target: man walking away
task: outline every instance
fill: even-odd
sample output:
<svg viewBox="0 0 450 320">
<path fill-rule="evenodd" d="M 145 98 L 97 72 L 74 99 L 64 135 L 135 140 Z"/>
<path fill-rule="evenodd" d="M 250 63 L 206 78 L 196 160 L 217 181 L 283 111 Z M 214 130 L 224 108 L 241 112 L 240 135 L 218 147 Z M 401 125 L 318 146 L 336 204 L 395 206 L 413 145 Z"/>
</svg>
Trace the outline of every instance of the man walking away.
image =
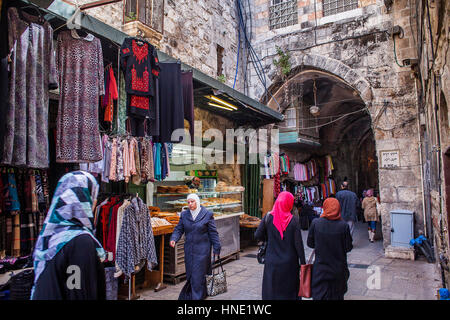
<svg viewBox="0 0 450 320">
<path fill-rule="evenodd" d="M 359 200 L 356 194 L 348 189 L 348 182 L 344 181 L 341 185 L 341 190 L 336 193 L 336 198 L 340 203 L 342 219 L 347 222 L 350 228 L 350 232 L 353 238 L 354 224 L 357 220 L 357 212 L 360 205 Z"/>
</svg>

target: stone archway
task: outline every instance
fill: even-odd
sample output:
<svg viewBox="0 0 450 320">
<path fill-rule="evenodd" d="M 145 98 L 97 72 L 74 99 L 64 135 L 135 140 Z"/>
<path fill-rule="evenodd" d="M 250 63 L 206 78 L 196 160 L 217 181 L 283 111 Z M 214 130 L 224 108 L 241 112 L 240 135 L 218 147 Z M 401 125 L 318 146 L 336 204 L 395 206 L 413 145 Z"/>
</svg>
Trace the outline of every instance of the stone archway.
<svg viewBox="0 0 450 320">
<path fill-rule="evenodd" d="M 359 121 L 357 115 L 350 117 L 348 122 L 343 122 L 343 126 L 334 130 L 340 134 L 340 138 L 350 138 L 354 132 L 365 129 L 356 146 L 373 141 L 371 161 L 377 168 L 377 176 L 381 202 L 384 247 L 390 246 L 390 211 L 396 209 L 406 209 L 415 212 L 415 237 L 419 230 L 423 230 L 424 215 L 422 210 L 423 204 L 421 190 L 421 179 L 418 142 L 415 112 L 416 102 L 414 91 L 407 91 L 403 88 L 399 88 L 397 93 L 373 87 L 367 78 L 357 71 L 337 60 L 324 56 L 309 54 L 300 54 L 292 57 L 294 67 L 285 79 L 275 76 L 268 90 L 271 94 L 262 95 L 260 101 L 275 109 L 280 105 L 281 113 L 291 104 L 281 98 L 275 103 L 276 97 L 288 96 L 293 83 L 300 82 L 306 83 L 306 79 L 313 74 L 326 80 L 346 92 L 346 97 L 353 98 L 350 104 L 344 103 L 334 107 L 336 111 L 355 110 L 358 106 L 366 108 L 364 125 L 351 122 Z M 399 167 L 391 169 L 381 168 L 379 153 L 383 150 L 399 150 L 401 159 Z M 337 139 L 334 135 L 330 135 L 330 140 Z M 401 102 L 403 107 L 395 108 Z M 367 139 L 367 135 L 371 135 L 372 139 Z M 355 153 L 354 149 L 347 151 Z M 346 126 L 354 126 L 353 129 Z"/>
</svg>

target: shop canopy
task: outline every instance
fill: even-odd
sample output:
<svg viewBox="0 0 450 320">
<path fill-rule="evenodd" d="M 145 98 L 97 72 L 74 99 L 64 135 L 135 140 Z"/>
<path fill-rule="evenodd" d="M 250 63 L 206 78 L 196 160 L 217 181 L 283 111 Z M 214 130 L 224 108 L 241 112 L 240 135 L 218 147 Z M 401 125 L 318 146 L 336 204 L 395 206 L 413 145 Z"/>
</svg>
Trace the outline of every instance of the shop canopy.
<svg viewBox="0 0 450 320">
<path fill-rule="evenodd" d="M 235 121 L 238 125 L 250 124 L 256 127 L 271 123 L 278 122 L 283 120 L 282 114 L 251 98 L 196 69 L 181 62 L 181 68 L 185 71 L 192 70 L 194 82 L 194 96 L 195 106 L 206 109 L 210 111 Z M 84 29 L 102 38 L 105 38 L 120 46 L 125 38 L 129 36 L 125 33 L 93 17 L 78 11 L 75 21 Z M 57 19 L 61 21 L 61 25 L 74 17 L 76 11 L 76 7 L 60 0 L 22 0 L 23 4 L 35 5 L 48 14 L 44 17 L 48 20 Z M 158 57 L 161 62 L 176 62 L 176 59 L 158 50 Z M 227 103 L 234 107 L 224 109 L 213 105 L 218 104 L 221 106 Z M 214 101 L 213 98 L 219 98 L 221 102 Z"/>
</svg>

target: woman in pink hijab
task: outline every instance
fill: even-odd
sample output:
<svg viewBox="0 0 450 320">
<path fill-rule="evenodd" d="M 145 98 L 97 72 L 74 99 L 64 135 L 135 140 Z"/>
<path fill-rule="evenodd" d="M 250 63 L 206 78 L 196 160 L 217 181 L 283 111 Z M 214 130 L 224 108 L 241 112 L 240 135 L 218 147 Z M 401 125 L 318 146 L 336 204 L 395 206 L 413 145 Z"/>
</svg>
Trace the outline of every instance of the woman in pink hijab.
<svg viewBox="0 0 450 320">
<path fill-rule="evenodd" d="M 281 192 L 276 200 L 272 210 L 264 216 L 255 233 L 255 238 L 260 241 L 267 241 L 262 289 L 262 300 L 294 300 L 298 299 L 300 264 L 306 264 L 303 244 L 298 216 L 293 216 L 291 212 L 294 202 L 294 196 L 289 192 Z"/>
</svg>

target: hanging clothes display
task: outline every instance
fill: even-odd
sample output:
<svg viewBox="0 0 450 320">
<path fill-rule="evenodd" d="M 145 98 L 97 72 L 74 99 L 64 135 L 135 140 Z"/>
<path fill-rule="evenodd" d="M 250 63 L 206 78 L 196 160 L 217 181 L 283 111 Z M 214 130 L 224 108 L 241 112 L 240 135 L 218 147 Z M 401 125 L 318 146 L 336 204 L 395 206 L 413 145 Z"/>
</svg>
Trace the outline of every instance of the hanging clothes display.
<svg viewBox="0 0 450 320">
<path fill-rule="evenodd" d="M 332 170 L 333 172 L 334 168 L 331 156 L 330 155 L 326 155 L 328 156 L 325 156 L 325 176 L 328 177 L 332 175 Z"/>
<path fill-rule="evenodd" d="M 121 60 L 121 68 L 124 74 L 125 80 L 125 90 L 127 93 L 127 113 L 129 121 L 131 133 L 135 136 L 144 136 L 150 134 L 148 128 L 143 124 L 146 123 L 151 127 L 159 120 L 158 91 L 157 81 L 160 70 L 158 58 L 156 49 L 149 43 L 141 39 L 133 38 L 126 38 L 122 44 L 120 54 Z M 159 128 L 157 133 L 152 129 L 151 135 L 159 134 Z"/>
<path fill-rule="evenodd" d="M 287 155 L 283 153 L 283 154 L 280 155 L 280 164 L 281 174 L 285 175 L 289 174 L 290 168 L 289 158 L 288 155 Z"/>
<path fill-rule="evenodd" d="M 44 219 L 49 206 L 48 201 L 48 195 L 47 172 L 43 170 L 20 169 L 16 169 L 4 167 L 0 169 L 0 229 L 2 233 L 0 241 L 0 258 L 7 256 L 20 256 L 29 255 L 33 248 L 38 235 L 42 228 Z"/>
<path fill-rule="evenodd" d="M 150 214 L 147 206 L 139 197 L 134 197 L 130 200 L 125 198 L 129 197 L 128 195 L 121 196 L 113 196 L 103 201 L 96 209 L 95 215 L 96 237 L 102 244 L 106 251 L 112 253 L 108 255 L 108 261 L 116 263 L 116 278 L 123 272 L 125 275 L 130 276 L 135 271 L 135 267 L 139 265 L 145 260 L 147 261 L 148 270 L 152 271 L 158 262 L 156 252 Z"/>
<path fill-rule="evenodd" d="M 95 163 L 80 163 L 80 169 L 91 173 L 95 175 L 102 175 L 101 181 L 106 182 L 112 181 L 116 182 L 119 181 L 132 182 L 137 185 L 155 181 L 156 180 L 161 181 L 167 178 L 170 173 L 169 148 L 168 144 L 154 143 L 150 138 L 123 136 L 125 137 L 115 137 L 111 138 L 106 135 L 102 136 L 103 159 Z"/>
<path fill-rule="evenodd" d="M 99 96 L 104 95 L 103 57 L 101 43 L 99 39 L 90 34 L 84 37 L 80 37 L 75 29 L 59 32 L 57 54 L 59 71 L 60 95 L 57 122 L 56 162 L 95 162 L 102 159 L 102 152 L 100 146 L 100 137 L 98 125 L 99 121 L 98 112 Z"/>
<path fill-rule="evenodd" d="M 181 80 L 181 63 L 160 63 L 159 95 L 160 103 L 160 132 L 159 136 L 156 136 L 154 141 L 162 143 L 171 142 L 180 142 L 179 140 L 175 141 L 172 141 L 172 133 L 178 129 L 184 129 L 184 107 L 183 90 Z"/>
<path fill-rule="evenodd" d="M 315 159 L 313 159 L 305 163 L 296 163 L 293 168 L 294 172 L 294 176 L 295 180 L 300 181 L 308 181 L 310 180 L 318 174 L 318 165 Z"/>
<path fill-rule="evenodd" d="M 188 121 L 189 125 L 189 131 L 192 141 L 194 141 L 194 105 L 193 82 L 193 71 L 185 71 L 181 73 L 181 78 L 183 94 L 184 118 Z"/>
<path fill-rule="evenodd" d="M 104 121 L 111 123 L 113 122 L 114 108 L 114 101 L 118 99 L 118 92 L 117 85 L 113 70 L 111 64 L 106 68 L 105 75 L 105 95 L 101 98 L 102 104 L 103 109 L 104 107 Z"/>
<path fill-rule="evenodd" d="M 1 164 L 37 168 L 49 168 L 48 125 L 49 89 L 54 89 L 58 87 L 57 82 L 56 64 L 53 49 L 53 29 L 47 21 L 40 24 L 40 18 L 28 14 L 12 6 L 8 11 L 8 38 L 11 62 L 9 66 L 10 70 L 9 96 L 5 112 L 1 114 L 4 118 L 2 122 L 5 126 L 0 141 Z"/>
</svg>

